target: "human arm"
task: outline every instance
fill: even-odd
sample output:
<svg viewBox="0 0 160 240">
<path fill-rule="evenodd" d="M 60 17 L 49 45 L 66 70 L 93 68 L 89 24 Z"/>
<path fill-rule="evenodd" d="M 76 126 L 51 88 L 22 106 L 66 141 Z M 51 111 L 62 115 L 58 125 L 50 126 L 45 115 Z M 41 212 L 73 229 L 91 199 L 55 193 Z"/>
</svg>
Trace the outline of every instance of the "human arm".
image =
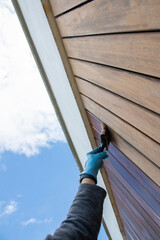
<svg viewBox="0 0 160 240">
<path fill-rule="evenodd" d="M 90 179 L 91 174 L 93 174 L 92 177 L 95 178 L 98 171 L 102 166 L 103 162 L 102 160 L 108 155 L 104 154 L 99 154 L 97 148 L 96 152 L 94 150 L 87 155 L 87 160 L 84 171 L 80 174 L 87 177 L 80 179 L 82 180 L 77 194 L 74 200 L 67 216 L 66 220 L 62 222 L 61 226 L 56 230 L 53 236 L 49 235 L 45 240 L 63 240 L 61 239 L 68 240 L 96 240 L 99 232 L 101 222 L 103 206 L 103 202 L 106 194 L 105 190 L 95 185 L 95 181 L 92 179 Z M 96 156 L 91 157 L 92 153 L 93 155 L 98 154 Z M 98 165 L 97 163 L 98 160 Z"/>
</svg>

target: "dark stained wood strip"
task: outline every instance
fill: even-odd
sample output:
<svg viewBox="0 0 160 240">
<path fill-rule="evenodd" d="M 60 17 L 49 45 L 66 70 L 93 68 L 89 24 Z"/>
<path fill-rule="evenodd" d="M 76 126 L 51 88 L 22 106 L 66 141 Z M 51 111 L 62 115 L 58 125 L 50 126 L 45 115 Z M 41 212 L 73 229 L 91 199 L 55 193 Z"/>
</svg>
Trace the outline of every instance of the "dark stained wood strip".
<svg viewBox="0 0 160 240">
<path fill-rule="evenodd" d="M 139 152 L 128 143 L 124 140 L 118 135 L 114 132 L 110 130 L 111 136 L 111 142 L 124 154 L 139 168 L 153 181 L 157 184 L 157 188 L 159 189 L 160 183 L 160 169 L 150 162 L 148 158 L 147 158 Z M 99 135 L 101 130 L 101 121 L 97 118 L 91 113 L 87 111 L 87 115 L 90 123 L 92 127 L 94 127 L 93 133 L 94 131 L 94 136 L 99 139 Z M 156 193 L 160 191 L 156 189 Z"/>
<path fill-rule="evenodd" d="M 114 174 L 118 180 L 127 190 L 131 195 L 141 206 L 148 214 L 158 226 L 160 229 L 160 219 L 156 212 L 153 211 L 153 210 L 145 201 L 136 191 L 135 189 L 130 186 L 130 185 L 121 175 L 113 166 L 110 159 L 110 155 L 108 160 L 104 162 L 104 167 L 108 175 L 110 173 Z"/>
<path fill-rule="evenodd" d="M 127 195 L 126 195 L 122 192 L 120 186 L 119 188 L 119 184 L 113 175 L 114 174 L 109 174 L 109 178 L 113 191 L 116 192 L 117 196 L 118 194 L 124 202 L 124 204 L 128 206 L 134 214 L 135 216 L 136 214 L 136 217 L 141 223 L 145 228 L 147 230 L 151 237 L 149 239 L 153 238 L 154 239 L 158 239 L 158 238 L 160 231 L 159 231 L 158 235 L 156 234 L 154 226 L 152 226 L 150 220 L 149 222 L 145 219 L 142 211 L 139 212 L 140 207 L 138 207 L 138 209 L 132 204 L 127 197 Z M 138 206 L 138 202 L 137 205 L 135 206 Z"/>
<path fill-rule="evenodd" d="M 160 205 L 158 201 L 137 181 L 137 179 L 132 176 L 117 160 L 114 156 L 110 154 L 110 159 L 114 167 L 120 174 L 130 185 L 144 200 L 153 210 L 160 218 Z M 119 156 L 116 156 L 117 159 Z"/>
<path fill-rule="evenodd" d="M 101 106 L 94 102 L 88 98 L 82 95 L 82 98 L 85 108 L 96 116 L 109 127 L 124 139 L 147 157 L 154 163 L 158 166 L 160 166 L 160 160 L 159 162 L 160 156 L 160 149 L 159 144 L 149 138 L 145 135 L 140 132 L 113 114 Z"/>
<path fill-rule="evenodd" d="M 130 173 L 133 176 L 146 188 L 148 192 L 150 192 L 155 199 L 160 203 L 160 189 L 151 179 L 147 177 L 147 175 L 142 172 L 139 168 L 137 168 L 135 164 L 131 161 L 122 153 L 112 144 L 110 144 L 109 149 L 109 150 L 117 159 Z"/>
<path fill-rule="evenodd" d="M 86 35 L 107 33 L 118 32 L 122 32 L 151 30 L 155 30 L 160 29 L 160 14 L 159 16 L 160 8 L 160 1 L 154 0 L 150 0 L 143 2 L 144 1 L 128 0 L 115 1 L 111 0 L 96 0 L 86 5 L 79 9 L 76 9 L 65 15 L 58 18 L 57 21 L 59 27 L 61 31 L 61 36 L 71 36 Z M 62 1 L 64 2 L 68 2 L 68 1 Z M 58 0 L 57 1 L 63 2 Z"/>
<path fill-rule="evenodd" d="M 126 231 L 127 239 L 128 240 L 128 239 L 135 240 L 139 240 L 139 239 L 136 234 L 132 228 L 129 224 L 127 220 L 126 222 L 126 219 L 123 217 L 122 217 L 124 225 L 125 231 Z"/>
<path fill-rule="evenodd" d="M 85 0 L 66 0 L 68 1 L 64 0 L 49 0 L 54 14 L 54 16 L 56 16 L 69 10 L 76 6 L 78 6 L 78 5 L 89 1 Z"/>
<path fill-rule="evenodd" d="M 109 152 L 116 157 L 116 158 L 127 170 L 135 179 L 137 179 L 140 184 L 160 203 L 160 188 L 145 174 L 130 160 L 122 153 L 111 143 L 110 142 L 109 148 Z M 99 142 L 99 144 L 101 140 L 100 137 L 100 132 L 96 131 L 98 130 L 92 126 L 92 129 L 94 136 Z"/>
<path fill-rule="evenodd" d="M 138 235 L 139 235 L 140 239 L 153 239 L 145 228 L 131 210 L 124 202 L 122 198 L 114 191 L 114 195 L 116 200 L 118 203 L 120 213 L 122 213 L 123 211 L 123 213 L 126 217 L 128 221 L 132 224 L 133 228 Z"/>
<path fill-rule="evenodd" d="M 75 59 L 70 59 L 70 61 L 74 75 L 78 76 L 107 90 L 111 91 L 132 101 L 153 111 L 160 114 L 160 81 L 156 79 L 151 77 L 147 77 L 142 75 L 133 73 L 126 71 L 96 64 L 91 63 L 77 60 Z"/>
<path fill-rule="evenodd" d="M 155 114 L 141 107 L 140 107 L 132 102 L 125 99 L 102 88 L 76 77 L 76 81 L 80 92 L 81 93 L 96 102 L 102 106 L 127 122 L 153 139 L 159 143 L 160 143 L 160 117 Z"/>
<path fill-rule="evenodd" d="M 145 74 L 157 77 L 160 77 L 160 32 L 151 33 L 136 33 L 112 35 L 93 36 L 89 37 L 68 38 L 63 40 L 68 56 L 74 58 L 80 59 L 107 65 L 115 67 Z"/>
<path fill-rule="evenodd" d="M 123 193 L 123 194 L 137 210 L 140 214 L 150 226 L 155 232 L 155 233 L 158 237 L 160 234 L 160 229 L 153 219 L 151 217 L 144 209 L 141 205 L 128 191 L 121 183 L 116 177 L 113 172 L 109 171 L 109 175 L 112 180 L 117 187 L 116 191 L 118 191 L 118 194 Z"/>
</svg>

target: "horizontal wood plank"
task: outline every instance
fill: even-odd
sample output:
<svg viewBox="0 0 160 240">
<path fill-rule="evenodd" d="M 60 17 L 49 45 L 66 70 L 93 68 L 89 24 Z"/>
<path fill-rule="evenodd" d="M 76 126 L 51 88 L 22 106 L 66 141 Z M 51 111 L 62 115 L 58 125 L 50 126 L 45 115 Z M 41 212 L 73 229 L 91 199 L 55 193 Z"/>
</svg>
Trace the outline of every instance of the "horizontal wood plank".
<svg viewBox="0 0 160 240">
<path fill-rule="evenodd" d="M 135 189 L 135 190 L 144 200 L 153 210 L 157 215 L 158 216 L 160 217 L 160 205 L 158 201 L 142 186 L 136 178 L 131 175 L 127 169 L 123 167 L 116 158 L 118 158 L 110 154 L 109 157 L 111 161 L 114 168 L 120 173 L 121 177 L 122 177 L 128 182 L 131 187 L 131 188 Z"/>
<path fill-rule="evenodd" d="M 152 219 L 152 223 L 155 228 L 156 228 L 156 232 L 159 233 L 160 223 L 160 219 L 156 212 L 146 203 L 145 199 L 140 196 L 135 189 L 131 187 L 131 186 L 121 175 L 117 169 L 116 170 L 112 164 L 111 157 L 111 153 L 109 159 L 106 159 L 108 160 L 104 162 L 104 167 L 106 171 L 108 176 L 110 175 L 110 178 L 113 174 L 115 176 L 118 181 L 119 182 L 120 182 L 129 193 L 139 204 L 143 209 Z"/>
<path fill-rule="evenodd" d="M 65 39 L 63 41 L 67 51 L 68 56 L 74 58 L 80 59 L 107 65 L 112 66 L 119 68 L 141 73 L 154 76 L 156 77 L 160 77 L 160 32 L 154 33 L 136 33 L 112 35 L 84 37 Z"/>
<path fill-rule="evenodd" d="M 141 185 L 157 200 L 160 204 L 160 188 L 145 174 L 134 164 L 122 153 L 112 144 L 110 144 L 109 150 L 117 159 L 128 171 L 134 178 L 138 180 Z"/>
<path fill-rule="evenodd" d="M 139 221 L 143 222 L 143 224 L 149 231 L 154 237 L 154 239 L 159 239 L 156 237 L 158 237 L 160 233 L 160 229 L 158 226 L 139 203 L 134 198 L 127 190 L 118 180 L 114 174 L 110 172 L 109 175 L 109 179 L 112 186 L 112 189 L 114 189 L 118 195 L 123 197 L 125 203 L 129 205 L 132 210 L 133 208 L 133 212 L 137 212 L 137 214 L 141 220 Z"/>
<path fill-rule="evenodd" d="M 131 225 L 129 225 L 128 221 L 123 217 L 122 216 L 125 231 L 126 232 L 127 240 L 139 240 L 136 233 L 134 231 Z"/>
<path fill-rule="evenodd" d="M 74 75 L 81 78 L 85 79 L 90 82 L 102 87 L 105 89 L 115 93 L 128 99 L 155 112 L 160 114 L 160 81 L 156 79 L 151 77 L 147 77 L 139 74 L 131 73 L 127 71 L 120 70 L 113 68 L 96 64 L 94 64 L 87 62 L 81 61 L 74 59 L 70 59 L 70 61 Z"/>
<path fill-rule="evenodd" d="M 68 1 L 64 0 L 49 0 L 52 7 L 52 8 L 54 15 L 55 16 L 65 12 L 71 9 L 76 6 L 77 6 L 82 3 L 89 2 L 86 0 L 66 0 Z"/>
<path fill-rule="evenodd" d="M 125 154 L 120 152 L 111 142 L 108 149 L 111 154 L 115 156 L 119 162 L 123 165 L 134 178 L 138 180 L 141 185 L 160 203 L 160 189 L 145 173 L 139 168 L 129 159 L 125 156 Z M 92 129 L 94 136 L 99 143 L 100 143 L 100 132 L 98 132 L 98 130 L 92 126 Z M 158 168 L 158 178 L 160 174 L 160 171 Z M 150 166 L 151 168 L 151 169 L 155 166 Z M 145 165 L 145 162 L 142 163 Z M 150 168 L 148 169 L 150 170 Z"/>
<path fill-rule="evenodd" d="M 76 9 L 65 15 L 57 18 L 58 25 L 60 29 L 62 36 L 75 36 L 86 35 L 107 33 L 133 31 L 155 30 L 160 29 L 160 0 L 148 0 L 144 2 L 143 1 L 129 0 L 114 1 L 112 0 L 107 1 L 105 0 L 95 0 L 86 5 L 79 9 Z"/>
<path fill-rule="evenodd" d="M 159 144 L 149 138 L 145 135 L 140 132 L 136 129 L 119 118 L 101 106 L 94 102 L 88 98 L 82 95 L 82 98 L 85 108 L 96 116 L 109 127 L 134 147 L 158 166 L 160 167 L 160 160 L 159 162 L 160 156 L 160 149 Z"/>
<path fill-rule="evenodd" d="M 111 142 L 124 154 L 140 169 L 153 181 L 158 185 L 156 191 L 157 197 L 159 193 L 160 180 L 159 175 L 160 177 L 160 169 L 157 167 L 151 162 L 150 162 L 148 158 L 147 158 L 134 148 L 128 143 L 119 136 L 119 135 L 112 131 L 110 131 L 111 135 Z M 101 132 L 101 122 L 94 116 L 91 113 L 87 112 L 88 118 L 90 123 L 92 127 L 92 130 L 96 139 L 97 139 L 100 141 L 99 134 L 100 130 Z"/>
<path fill-rule="evenodd" d="M 99 104 L 108 110 L 112 112 L 127 122 L 147 135 L 151 138 L 160 143 L 160 120 L 159 116 L 131 102 L 108 91 L 95 85 L 83 80 L 79 78 L 75 78 L 80 92 L 81 93 Z"/>
<path fill-rule="evenodd" d="M 144 225 L 143 227 L 143 225 L 138 217 L 139 215 L 138 216 L 136 215 L 135 214 L 132 210 L 124 201 L 123 197 L 122 197 L 117 194 L 118 193 L 114 191 L 114 195 L 116 200 L 118 203 L 119 207 L 119 211 L 123 213 L 127 218 L 128 220 L 129 218 L 130 223 L 132 223 L 133 228 L 135 231 L 140 237 L 140 239 L 154 239 L 150 233 L 148 231 Z"/>
</svg>

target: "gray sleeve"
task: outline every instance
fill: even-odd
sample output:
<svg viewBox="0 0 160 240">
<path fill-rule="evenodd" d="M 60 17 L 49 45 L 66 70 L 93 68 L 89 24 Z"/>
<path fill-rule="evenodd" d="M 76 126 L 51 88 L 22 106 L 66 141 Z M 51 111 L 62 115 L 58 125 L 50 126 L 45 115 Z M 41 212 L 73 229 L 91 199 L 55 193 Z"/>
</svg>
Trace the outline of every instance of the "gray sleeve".
<svg viewBox="0 0 160 240">
<path fill-rule="evenodd" d="M 104 199 L 106 195 L 106 194 L 105 190 L 95 185 L 87 184 L 80 184 L 78 192 L 74 200 L 67 216 L 66 220 L 62 222 L 61 226 L 56 230 L 53 236 L 49 235 L 47 236 L 46 240 L 96 240 L 98 235 L 101 223 L 103 206 Z"/>
</svg>

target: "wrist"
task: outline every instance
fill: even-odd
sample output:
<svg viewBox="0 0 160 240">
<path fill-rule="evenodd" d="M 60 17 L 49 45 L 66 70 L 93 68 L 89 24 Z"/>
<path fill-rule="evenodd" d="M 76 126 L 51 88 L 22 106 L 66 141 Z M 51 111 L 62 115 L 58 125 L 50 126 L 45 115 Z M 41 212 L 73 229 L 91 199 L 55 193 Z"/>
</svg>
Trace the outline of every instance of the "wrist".
<svg viewBox="0 0 160 240">
<path fill-rule="evenodd" d="M 84 178 L 83 180 L 82 178 L 81 184 L 90 184 L 95 185 L 96 184 L 95 181 L 89 178 Z"/>
<path fill-rule="evenodd" d="M 97 183 L 97 179 L 92 175 L 82 172 L 80 175 L 80 182 L 81 184 L 82 180 L 88 178 L 86 179 L 91 179 L 96 185 Z"/>
</svg>

